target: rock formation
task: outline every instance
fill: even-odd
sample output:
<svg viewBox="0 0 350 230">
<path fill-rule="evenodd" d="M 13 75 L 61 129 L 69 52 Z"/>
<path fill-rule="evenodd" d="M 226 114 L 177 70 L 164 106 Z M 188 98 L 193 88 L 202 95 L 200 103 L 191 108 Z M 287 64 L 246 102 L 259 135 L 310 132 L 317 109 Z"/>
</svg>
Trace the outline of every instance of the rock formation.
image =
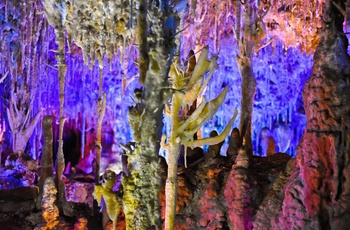
<svg viewBox="0 0 350 230">
<path fill-rule="evenodd" d="M 58 222 L 59 212 L 58 208 L 55 204 L 57 191 L 54 181 L 52 177 L 48 177 L 45 181 L 44 186 L 42 202 L 42 207 L 43 211 L 42 212 L 42 216 L 47 224 L 45 226 L 40 229 L 42 230 L 49 230 L 53 229 L 57 226 Z"/>
<path fill-rule="evenodd" d="M 350 164 L 349 160 L 350 152 L 350 133 L 349 129 L 350 121 L 350 60 L 347 52 L 348 42 L 342 30 L 341 22 L 344 20 L 339 12 L 329 0 L 325 15 L 327 19 L 324 25 L 325 29 L 322 33 L 322 38 L 314 57 L 314 64 L 312 74 L 304 88 L 303 95 L 307 120 L 307 126 L 301 141 L 289 181 L 284 189 L 284 198 L 281 211 L 277 221 L 272 224 L 270 229 L 278 229 L 282 226 L 287 229 L 347 229 L 348 225 L 350 201 L 350 172 Z"/>
</svg>

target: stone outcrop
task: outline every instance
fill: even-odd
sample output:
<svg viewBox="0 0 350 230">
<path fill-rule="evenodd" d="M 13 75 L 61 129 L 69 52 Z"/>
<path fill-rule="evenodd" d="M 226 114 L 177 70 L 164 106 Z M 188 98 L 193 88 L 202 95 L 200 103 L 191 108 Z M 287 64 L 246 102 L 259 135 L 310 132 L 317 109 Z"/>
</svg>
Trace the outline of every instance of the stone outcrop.
<svg viewBox="0 0 350 230">
<path fill-rule="evenodd" d="M 283 199 L 278 215 L 269 215 L 271 221 L 267 222 L 261 217 L 264 207 L 258 213 L 254 227 L 263 229 L 348 229 L 348 222 L 350 215 L 348 211 L 350 207 L 350 164 L 349 160 L 350 152 L 349 142 L 350 138 L 350 60 L 347 52 L 348 42 L 342 30 L 341 23 L 343 19 L 330 1 L 326 7 L 324 30 L 321 41 L 315 53 L 313 71 L 304 88 L 303 95 L 307 120 L 307 126 L 298 148 L 298 152 L 292 169 L 290 178 L 283 190 L 283 194 L 276 194 L 265 202 L 271 202 L 268 209 L 276 209 L 276 203 Z"/>
<path fill-rule="evenodd" d="M 188 196 L 178 197 L 177 204 L 184 204 L 181 209 L 177 209 L 176 221 L 175 229 L 251 229 L 253 225 L 253 221 L 255 212 L 262 205 L 266 210 L 269 205 L 264 197 L 271 197 L 276 196 L 280 199 L 282 188 L 288 180 L 289 170 L 285 171 L 286 165 L 290 161 L 291 157 L 286 154 L 279 153 L 268 157 L 247 156 L 244 150 L 236 151 L 232 151 L 231 157 L 224 157 L 214 153 L 219 153 L 221 144 L 209 147 L 209 153 L 198 163 L 181 170 L 178 190 L 194 195 L 190 201 Z M 274 212 L 276 216 L 279 210 L 277 207 Z M 283 203 L 281 198 L 277 205 Z"/>
<path fill-rule="evenodd" d="M 0 213 L 13 214 L 21 215 L 23 213 L 28 213 L 33 211 L 35 207 L 35 204 L 34 199 L 31 199 L 23 198 L 19 200 L 17 199 L 13 199 L 10 194 L 3 200 L 1 199 Z M 21 189 L 24 188 L 30 188 L 28 187 L 21 187 Z M 33 189 L 37 190 L 38 189 L 33 187 Z M 9 190 L 5 190 L 3 191 L 7 191 Z M 25 191 L 25 189 L 22 190 Z"/>
</svg>

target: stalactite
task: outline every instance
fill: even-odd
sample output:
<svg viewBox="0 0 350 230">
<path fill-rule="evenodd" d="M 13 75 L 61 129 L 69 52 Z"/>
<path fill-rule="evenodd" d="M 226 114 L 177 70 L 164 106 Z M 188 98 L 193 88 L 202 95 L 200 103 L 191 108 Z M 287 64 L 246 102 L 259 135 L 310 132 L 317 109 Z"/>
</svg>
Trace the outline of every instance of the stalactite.
<svg viewBox="0 0 350 230">
<path fill-rule="evenodd" d="M 83 68 L 82 79 L 82 86 L 81 91 L 82 89 L 81 96 L 81 134 L 82 134 L 81 139 L 81 158 L 83 159 L 85 156 L 85 139 L 86 125 L 86 121 L 85 102 L 85 97 L 86 99 L 85 92 L 86 72 L 86 68 Z"/>
<path fill-rule="evenodd" d="M 98 185 L 100 184 L 100 173 L 101 157 L 102 149 L 101 140 L 102 124 L 105 113 L 106 107 L 106 94 L 102 95 L 103 77 L 102 72 L 103 70 L 100 66 L 99 73 L 99 85 L 97 111 L 98 116 L 97 121 L 97 125 L 96 140 L 95 144 L 96 150 L 96 169 L 95 180 L 95 184 Z"/>
<path fill-rule="evenodd" d="M 0 169 L 2 168 L 2 164 L 1 160 L 2 158 L 3 144 L 4 138 L 4 134 L 6 130 L 6 126 L 4 121 L 3 120 L 1 124 L 1 118 L 0 120 Z"/>
<path fill-rule="evenodd" d="M 40 10 L 43 6 L 38 2 L 37 2 L 31 6 L 31 15 L 33 15 L 32 21 L 33 21 L 32 29 L 31 44 L 31 56 L 33 60 L 30 69 L 31 69 L 30 74 L 30 78 L 29 85 L 31 93 L 31 97 L 37 99 L 33 101 L 33 109 L 32 116 L 36 116 L 34 115 L 44 107 L 41 104 L 41 94 L 42 94 L 40 85 L 36 83 L 40 82 L 41 77 L 43 74 L 43 67 L 41 64 L 39 55 L 34 55 L 38 53 L 44 57 L 46 55 L 37 49 L 40 44 L 40 39 L 43 39 L 42 31 L 46 31 L 47 24 L 45 24 L 46 21 L 43 16 L 44 15 L 36 14 L 36 10 Z M 32 149 L 33 155 L 32 155 L 35 159 L 39 159 L 39 151 L 41 147 L 40 141 L 41 133 L 41 122 L 38 122 L 34 131 L 32 142 Z"/>
<path fill-rule="evenodd" d="M 64 106 L 65 94 L 64 96 L 65 88 L 66 65 L 65 60 L 65 36 L 63 28 L 60 25 L 55 28 L 56 39 L 58 46 L 58 52 L 56 56 L 58 64 L 59 74 L 58 72 L 59 84 L 59 101 L 60 105 L 59 114 L 59 144 L 57 156 L 56 180 L 58 184 L 58 200 L 62 202 L 65 200 L 65 190 L 64 185 L 62 181 L 62 177 L 65 165 L 63 153 L 63 133 L 64 125 L 66 118 L 64 118 Z"/>
</svg>

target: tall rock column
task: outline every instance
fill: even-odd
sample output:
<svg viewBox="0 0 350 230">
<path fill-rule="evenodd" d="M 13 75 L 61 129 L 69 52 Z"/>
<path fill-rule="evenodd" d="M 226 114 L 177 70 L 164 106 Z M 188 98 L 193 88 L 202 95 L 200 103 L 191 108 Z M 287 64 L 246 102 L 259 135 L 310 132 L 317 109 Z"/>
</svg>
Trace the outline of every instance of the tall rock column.
<svg viewBox="0 0 350 230">
<path fill-rule="evenodd" d="M 340 12 L 336 9 L 335 5 L 344 5 L 342 1 L 327 1 L 323 13 L 324 22 L 321 40 L 314 57 L 314 64 L 311 76 L 305 84 L 303 95 L 307 120 L 307 125 L 297 153 L 290 180 L 283 191 L 285 195 L 279 219 L 271 229 L 347 229 L 350 216 L 349 210 L 350 206 L 350 99 L 350 61 L 347 51 L 348 42 L 342 30 L 343 17 Z"/>
<path fill-rule="evenodd" d="M 167 87 L 167 79 L 172 59 L 172 53 L 175 48 L 175 44 L 171 33 L 174 29 L 171 24 L 167 25 L 169 18 L 169 10 L 167 6 L 167 1 L 162 0 L 152 1 L 141 0 L 139 3 L 138 29 L 140 46 L 140 63 L 139 68 L 140 82 L 144 87 L 144 91 L 135 90 L 136 97 L 140 97 L 137 105 L 129 108 L 128 117 L 129 122 L 134 131 L 135 147 L 134 151 L 128 157 L 128 162 L 130 166 L 130 176 L 123 179 L 123 205 L 126 221 L 126 229 L 161 229 L 159 201 L 159 195 L 161 187 L 161 172 L 159 162 L 159 156 L 160 140 L 163 126 L 162 119 L 164 104 L 171 97 L 164 92 Z"/>
</svg>

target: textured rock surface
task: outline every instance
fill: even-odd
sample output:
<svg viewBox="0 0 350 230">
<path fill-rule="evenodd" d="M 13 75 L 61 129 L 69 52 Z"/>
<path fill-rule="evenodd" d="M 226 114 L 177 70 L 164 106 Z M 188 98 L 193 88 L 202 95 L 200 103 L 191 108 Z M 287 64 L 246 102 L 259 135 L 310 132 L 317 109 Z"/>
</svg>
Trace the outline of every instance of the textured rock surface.
<svg viewBox="0 0 350 230">
<path fill-rule="evenodd" d="M 42 205 L 42 215 L 46 223 L 46 225 L 41 229 L 53 229 L 57 226 L 58 222 L 59 212 L 58 208 L 55 204 L 57 191 L 55 184 L 52 177 L 49 177 L 45 179 L 45 180 L 43 192 Z"/>
<path fill-rule="evenodd" d="M 252 183 L 251 178 L 252 178 L 250 170 L 248 170 L 249 164 L 249 158 L 244 150 L 240 150 L 228 178 L 227 183 L 225 187 L 224 198 L 225 198 L 228 210 L 228 217 L 230 221 L 230 229 L 245 229 L 249 228 L 250 224 L 250 218 L 252 214 L 251 202 L 253 197 L 251 197 L 252 193 Z"/>
<path fill-rule="evenodd" d="M 178 203 L 182 204 L 187 203 L 181 210 L 177 209 L 176 224 L 175 229 L 250 229 L 252 226 L 252 221 L 254 212 L 259 206 L 265 202 L 264 197 L 273 196 L 272 190 L 278 195 L 288 178 L 288 173 L 285 172 L 286 163 L 292 158 L 286 154 L 277 154 L 267 157 L 248 157 L 242 150 L 239 155 L 232 155 L 232 157 L 224 157 L 209 153 L 203 158 L 201 162 L 181 171 L 179 178 L 184 177 L 187 183 L 187 191 L 194 195 L 190 201 L 187 197 L 178 197 Z M 211 146 L 209 151 L 220 152 L 220 144 L 215 146 Z M 183 190 L 184 186 L 179 186 L 179 190 Z M 179 185 L 186 185 L 185 184 L 179 181 Z"/>
<path fill-rule="evenodd" d="M 350 121 L 350 61 L 347 51 L 348 41 L 337 24 L 342 20 L 335 9 L 328 5 L 327 11 L 330 20 L 324 25 L 327 29 L 323 32 L 321 41 L 314 56 L 314 64 L 312 75 L 306 83 L 303 94 L 307 121 L 307 126 L 300 144 L 292 171 L 290 180 L 284 189 L 284 198 L 281 211 L 278 220 L 272 224 L 271 229 L 278 229 L 282 227 L 286 229 L 349 229 L 348 221 L 350 217 L 349 209 L 350 205 L 350 176 L 349 172 L 350 166 L 349 158 L 350 154 L 350 133 L 349 129 Z"/>
<path fill-rule="evenodd" d="M 283 198 L 284 198 L 283 188 L 290 178 L 290 174 L 291 166 L 294 160 L 290 160 L 287 166 L 285 171 L 280 172 L 278 177 L 269 189 L 266 194 L 253 219 L 253 229 L 270 229 L 272 225 L 277 227 L 278 223 L 278 216 L 281 210 Z"/>
</svg>

